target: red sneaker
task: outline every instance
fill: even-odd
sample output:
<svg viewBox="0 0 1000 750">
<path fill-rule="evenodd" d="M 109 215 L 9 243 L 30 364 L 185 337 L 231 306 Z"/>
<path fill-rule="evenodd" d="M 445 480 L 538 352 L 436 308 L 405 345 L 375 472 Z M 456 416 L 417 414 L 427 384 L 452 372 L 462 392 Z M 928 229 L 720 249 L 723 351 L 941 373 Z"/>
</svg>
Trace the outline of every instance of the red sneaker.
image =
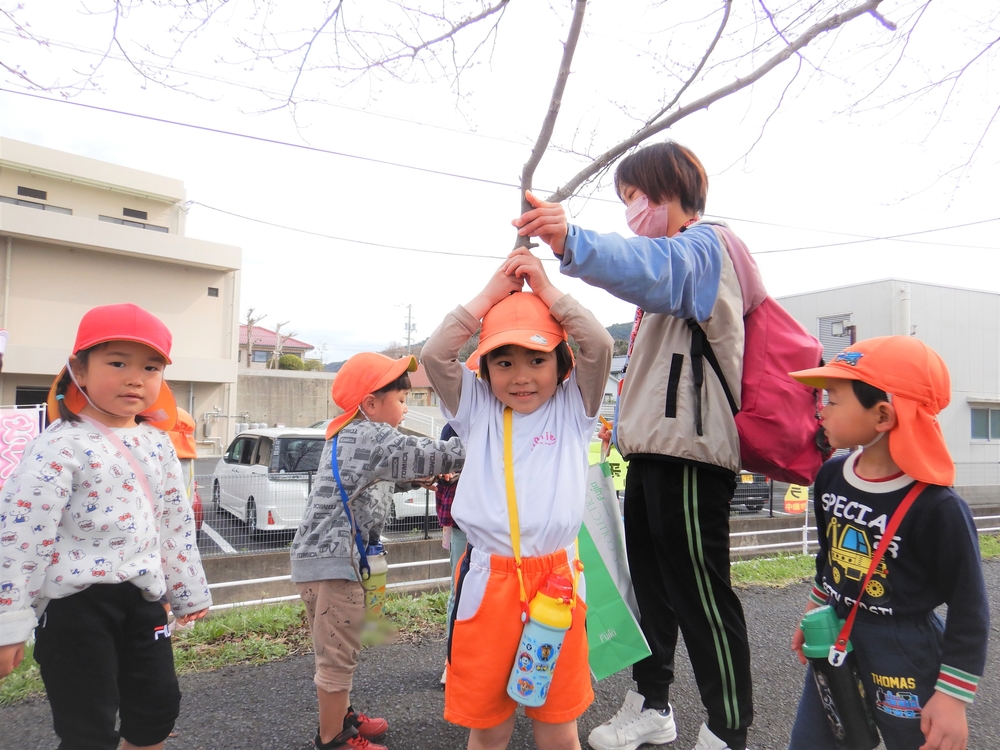
<svg viewBox="0 0 1000 750">
<path fill-rule="evenodd" d="M 335 737 L 329 743 L 322 743 L 318 731 L 313 743 L 314 747 L 318 750 L 389 750 L 385 746 L 371 742 L 367 739 L 359 734 L 356 728 L 352 725 L 344 730 L 341 734 Z"/>
<path fill-rule="evenodd" d="M 359 735 L 368 740 L 378 739 L 384 735 L 388 729 L 388 723 L 385 719 L 381 718 L 370 717 L 363 713 L 354 711 L 353 707 L 349 707 L 344 723 L 345 728 L 352 726 L 357 729 Z M 377 746 L 372 746 L 374 750 Z"/>
</svg>

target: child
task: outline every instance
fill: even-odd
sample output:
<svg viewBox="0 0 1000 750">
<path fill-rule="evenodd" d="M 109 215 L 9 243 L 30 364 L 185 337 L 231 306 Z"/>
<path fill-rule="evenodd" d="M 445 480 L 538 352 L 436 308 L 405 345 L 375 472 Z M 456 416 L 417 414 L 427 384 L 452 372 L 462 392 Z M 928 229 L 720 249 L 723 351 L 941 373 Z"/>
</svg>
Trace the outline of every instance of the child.
<svg viewBox="0 0 1000 750">
<path fill-rule="evenodd" d="M 0 677 L 8 675 L 24 656 L 24 642 L 35 627 L 35 652 L 52 710 L 55 730 L 65 747 L 114 748 L 161 748 L 179 713 L 180 700 L 166 611 L 159 601 L 165 595 L 182 625 L 205 616 L 211 601 L 195 540 L 195 523 L 176 454 L 166 433 L 176 419 L 176 404 L 162 376 L 170 361 L 171 333 L 160 320 L 132 303 L 95 307 L 82 318 L 71 357 L 50 390 L 49 415 L 60 417 L 25 450 L 23 459 L 5 485 L 0 511 L 4 548 L 2 579 L 6 590 L 0 603 Z"/>
<path fill-rule="evenodd" d="M 592 437 L 609 372 L 613 343 L 611 337 L 589 311 L 551 285 L 539 260 L 524 248 L 513 252 L 476 298 L 449 314 L 421 351 L 428 377 L 471 458 L 456 491 L 453 519 L 467 534 L 469 546 L 460 567 L 449 648 L 445 696 L 445 719 L 470 728 L 469 749 L 506 748 L 514 726 L 516 704 L 505 691 L 522 629 L 521 611 L 551 572 L 579 581 L 577 601 L 544 706 L 528 709 L 538 748 L 580 748 L 576 721 L 592 701 L 585 623 L 584 590 L 573 547 L 583 518 L 588 444 Z M 516 564 L 505 478 L 505 418 L 512 419 L 513 473 L 522 560 Z M 481 325 L 479 378 L 457 361 L 458 351 Z M 568 330 L 580 345 L 577 369 L 565 337 Z M 526 278 L 534 293 L 519 292 Z"/>
<path fill-rule="evenodd" d="M 301 525 L 297 529 L 291 548 L 291 575 L 304 601 L 314 645 L 320 725 L 313 743 L 318 750 L 352 748 L 385 749 L 369 741 L 386 733 L 388 722 L 352 710 L 349 695 L 361 645 L 364 602 L 357 537 L 361 546 L 376 541 L 386 520 L 396 485 L 460 471 L 465 455 L 458 440 L 444 441 L 406 436 L 395 429 L 407 413 L 406 396 L 410 386 L 408 374 L 418 367 L 412 355 L 395 360 L 376 353 L 360 353 L 350 358 L 339 371 L 331 389 L 334 402 L 345 411 L 327 427 L 327 440 Z M 336 456 L 337 477 L 331 459 Z M 345 502 L 350 506 L 350 516 L 345 512 Z"/>
<path fill-rule="evenodd" d="M 859 611 L 850 638 L 869 703 L 887 750 L 965 749 L 968 733 L 965 713 L 984 669 L 989 623 L 988 604 L 980 562 L 977 534 L 968 505 L 951 489 L 956 471 L 935 417 L 950 401 L 950 382 L 945 364 L 934 351 L 913 336 L 871 338 L 853 345 L 824 367 L 792 373 L 793 378 L 828 391 L 829 402 L 821 412 L 823 426 L 833 448 L 861 448 L 826 463 L 814 483 L 820 548 L 816 560 L 817 575 L 806 611 L 829 603 L 843 619 L 860 596 Z M 789 746 L 793 750 L 823 750 L 836 748 L 809 668 Z M 859 591 L 873 553 L 895 509 L 916 481 L 928 483 L 905 515 L 869 587 Z M 797 628 L 791 646 L 804 664 L 802 630 Z M 933 611 L 944 602 L 948 607 L 946 623 Z M 861 543 L 843 544 L 848 531 Z M 869 552 L 859 563 L 857 549 Z M 907 711 L 893 709 L 902 700 Z"/>
</svg>

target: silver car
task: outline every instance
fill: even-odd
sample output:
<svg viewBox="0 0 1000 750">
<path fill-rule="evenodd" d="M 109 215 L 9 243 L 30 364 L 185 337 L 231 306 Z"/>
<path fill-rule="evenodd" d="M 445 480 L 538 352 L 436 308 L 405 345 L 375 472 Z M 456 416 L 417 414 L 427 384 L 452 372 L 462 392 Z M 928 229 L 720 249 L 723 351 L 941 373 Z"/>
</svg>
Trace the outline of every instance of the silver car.
<svg viewBox="0 0 1000 750">
<path fill-rule="evenodd" d="M 215 508 L 225 510 L 246 523 L 251 532 L 293 530 L 299 525 L 305 510 L 307 497 L 324 448 L 325 434 L 323 430 L 304 428 L 274 428 L 245 431 L 237 435 L 216 467 L 213 477 L 212 501 Z"/>
</svg>

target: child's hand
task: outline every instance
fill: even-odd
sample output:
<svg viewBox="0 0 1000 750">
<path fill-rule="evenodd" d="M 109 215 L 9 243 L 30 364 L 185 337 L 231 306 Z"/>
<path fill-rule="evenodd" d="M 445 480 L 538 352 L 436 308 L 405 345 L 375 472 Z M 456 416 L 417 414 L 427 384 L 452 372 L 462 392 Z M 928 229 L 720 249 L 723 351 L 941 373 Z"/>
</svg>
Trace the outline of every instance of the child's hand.
<svg viewBox="0 0 1000 750">
<path fill-rule="evenodd" d="M 801 664 L 806 666 L 807 660 L 802 650 L 805 642 L 803 631 L 799 622 L 794 632 L 791 644 L 791 650 L 796 653 Z M 821 606 L 809 600 L 804 613 L 806 613 Z"/>
<path fill-rule="evenodd" d="M 204 618 L 208 613 L 208 609 L 206 608 L 193 613 L 177 616 L 176 617 L 177 622 L 183 625 L 185 625 L 191 622 Z"/>
<path fill-rule="evenodd" d="M 4 678 L 10 674 L 20 665 L 24 658 L 25 644 L 23 643 L 0 646 L 0 679 Z"/>
<path fill-rule="evenodd" d="M 518 218 L 513 220 L 512 224 L 518 228 L 518 235 L 538 237 L 549 246 L 554 254 L 559 257 L 563 255 L 565 239 L 568 233 L 568 224 L 563 206 L 559 203 L 551 203 L 543 201 L 535 196 L 529 191 L 525 191 L 526 200 L 535 208 L 524 213 Z"/>
<path fill-rule="evenodd" d="M 523 279 L 507 274 L 505 268 L 509 261 L 505 261 L 494 273 L 482 291 L 475 298 L 465 305 L 468 312 L 479 320 L 496 304 L 507 297 L 510 293 L 522 290 L 524 283 Z"/>
<path fill-rule="evenodd" d="M 541 260 L 535 256 L 526 248 L 521 247 L 511 252 L 504 266 L 505 272 L 520 279 L 526 280 L 532 291 L 541 296 L 544 290 L 552 286 L 543 267 Z"/>
<path fill-rule="evenodd" d="M 966 716 L 966 703 L 937 690 L 934 694 L 928 701 L 922 712 L 921 721 L 921 729 L 927 741 L 918 750 L 967 750 L 968 728 Z"/>
</svg>

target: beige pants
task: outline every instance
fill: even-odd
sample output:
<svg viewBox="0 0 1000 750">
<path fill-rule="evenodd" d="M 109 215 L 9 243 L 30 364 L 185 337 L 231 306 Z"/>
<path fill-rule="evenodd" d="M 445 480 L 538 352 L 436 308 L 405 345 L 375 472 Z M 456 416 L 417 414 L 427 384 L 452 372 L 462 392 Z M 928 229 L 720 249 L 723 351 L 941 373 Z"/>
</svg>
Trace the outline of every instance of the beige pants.
<svg viewBox="0 0 1000 750">
<path fill-rule="evenodd" d="M 358 664 L 365 607 L 363 590 L 358 582 L 338 579 L 296 583 L 305 608 L 314 646 L 316 670 L 314 680 L 317 687 L 327 692 L 334 692 L 351 689 L 353 674 Z"/>
</svg>

